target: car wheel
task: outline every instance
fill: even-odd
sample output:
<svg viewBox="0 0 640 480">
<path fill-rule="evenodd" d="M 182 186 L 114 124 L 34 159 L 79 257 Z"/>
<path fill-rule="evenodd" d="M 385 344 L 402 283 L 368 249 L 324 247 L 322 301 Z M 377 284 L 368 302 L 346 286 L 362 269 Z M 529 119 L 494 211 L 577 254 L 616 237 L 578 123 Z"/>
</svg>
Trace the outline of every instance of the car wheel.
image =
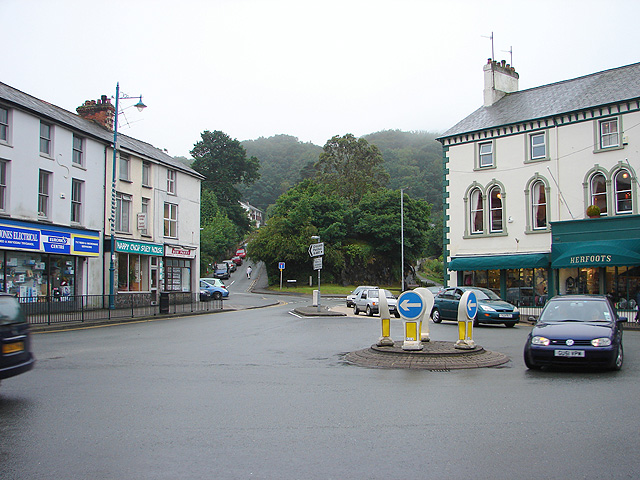
<svg viewBox="0 0 640 480">
<path fill-rule="evenodd" d="M 507 322 L 504 324 L 505 326 L 510 328 L 515 326 L 515 323 L 513 322 Z"/>
<path fill-rule="evenodd" d="M 476 317 L 473 322 L 473 326 L 476 327 L 478 327 L 480 324 Z"/>
<path fill-rule="evenodd" d="M 213 294 L 213 298 L 216 300 L 220 300 L 222 297 L 222 293 L 220 292 L 214 292 Z"/>
<path fill-rule="evenodd" d="M 623 348 L 622 344 L 620 344 L 616 353 L 611 369 L 617 371 L 621 369 L 623 364 Z"/>
<path fill-rule="evenodd" d="M 368 316 L 372 316 L 373 314 L 373 313 L 370 306 L 368 305 L 367 304 L 366 311 L 366 315 Z"/>
<path fill-rule="evenodd" d="M 529 354 L 525 351 L 524 356 L 524 361 L 527 368 L 533 370 L 538 370 L 541 368 L 540 366 L 535 364 L 531 359 Z"/>
<path fill-rule="evenodd" d="M 357 306 L 357 305 L 354 304 L 353 311 L 355 315 L 359 315 L 359 310 Z"/>
<path fill-rule="evenodd" d="M 395 318 L 400 318 L 400 316 L 399 312 L 396 311 L 394 314 Z"/>
<path fill-rule="evenodd" d="M 434 309 L 431 314 L 432 319 L 434 323 L 441 323 L 442 319 L 440 313 L 438 309 Z"/>
</svg>

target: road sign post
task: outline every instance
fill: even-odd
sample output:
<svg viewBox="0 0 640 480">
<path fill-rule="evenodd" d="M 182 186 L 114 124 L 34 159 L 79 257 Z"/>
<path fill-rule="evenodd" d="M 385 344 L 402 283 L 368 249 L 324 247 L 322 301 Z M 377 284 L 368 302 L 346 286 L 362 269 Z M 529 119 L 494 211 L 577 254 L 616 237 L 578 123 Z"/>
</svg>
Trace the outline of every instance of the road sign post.
<svg viewBox="0 0 640 480">
<path fill-rule="evenodd" d="M 404 327 L 405 337 L 402 348 L 404 350 L 421 350 L 423 347 L 420 337 L 420 329 L 419 324 L 425 309 L 425 303 L 423 297 L 418 293 L 414 291 L 405 291 L 398 297 L 397 306 L 398 310 L 404 322 Z"/>
<path fill-rule="evenodd" d="M 472 290 L 464 292 L 459 302 L 458 309 L 458 333 L 459 339 L 455 344 L 455 348 L 470 350 L 475 348 L 475 343 L 472 337 L 473 335 L 473 324 L 478 312 L 478 305 L 476 295 Z"/>
<path fill-rule="evenodd" d="M 318 278 L 317 301 L 317 311 L 320 312 L 320 300 L 321 296 L 320 291 L 320 272 L 322 268 L 322 257 L 324 254 L 324 242 L 321 242 L 310 245 L 308 250 L 309 254 L 314 260 L 314 270 L 318 270 Z M 320 237 L 314 237 L 318 239 Z"/>
<path fill-rule="evenodd" d="M 283 273 L 284 268 L 285 270 L 285 262 L 279 262 L 278 265 L 278 267 L 280 271 L 280 290 L 282 289 Z"/>
</svg>

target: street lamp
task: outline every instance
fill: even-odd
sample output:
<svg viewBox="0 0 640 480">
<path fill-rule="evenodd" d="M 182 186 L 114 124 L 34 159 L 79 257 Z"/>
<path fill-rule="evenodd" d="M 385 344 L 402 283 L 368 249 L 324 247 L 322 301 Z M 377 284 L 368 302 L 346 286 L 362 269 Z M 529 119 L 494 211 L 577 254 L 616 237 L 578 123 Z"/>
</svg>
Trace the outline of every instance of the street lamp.
<svg viewBox="0 0 640 480">
<path fill-rule="evenodd" d="M 110 234 L 111 255 L 110 266 L 109 308 L 114 310 L 115 304 L 115 226 L 116 204 L 116 160 L 118 135 L 119 100 L 138 98 L 139 102 L 134 105 L 140 112 L 147 106 L 142 102 L 142 95 L 136 97 L 132 97 L 126 94 L 120 96 L 119 83 L 117 81 L 115 100 L 114 134 L 113 147 L 112 175 L 111 196 Z"/>
</svg>

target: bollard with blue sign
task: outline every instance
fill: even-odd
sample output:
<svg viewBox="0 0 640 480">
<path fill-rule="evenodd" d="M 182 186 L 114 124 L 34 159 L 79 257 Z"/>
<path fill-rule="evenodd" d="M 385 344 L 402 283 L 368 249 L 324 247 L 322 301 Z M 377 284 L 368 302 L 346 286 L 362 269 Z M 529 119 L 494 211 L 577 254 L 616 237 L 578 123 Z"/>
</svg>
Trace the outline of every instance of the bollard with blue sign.
<svg viewBox="0 0 640 480">
<path fill-rule="evenodd" d="M 383 293 L 379 297 L 379 310 L 380 314 L 382 331 L 382 335 L 378 341 L 377 346 L 393 346 L 394 343 L 390 336 L 390 314 L 386 297 Z"/>
<path fill-rule="evenodd" d="M 434 300 L 433 293 L 426 288 L 422 287 L 414 288 L 414 292 L 415 292 L 422 296 L 425 305 L 422 316 L 420 322 L 420 340 L 423 342 L 429 342 L 430 340 L 429 322 L 428 320 L 431 314 L 432 308 L 433 310 Z"/>
<path fill-rule="evenodd" d="M 422 296 L 418 293 L 414 291 L 404 291 L 398 298 L 397 305 L 398 311 L 404 322 L 404 332 L 405 337 L 402 348 L 404 350 L 421 350 L 423 347 L 420 337 L 420 329 L 419 325 L 425 310 L 425 302 Z"/>
<path fill-rule="evenodd" d="M 458 330 L 459 338 L 455 345 L 455 348 L 462 349 L 475 349 L 475 343 L 473 339 L 473 324 L 478 311 L 478 307 L 476 295 L 473 291 L 470 290 L 463 293 L 458 306 Z"/>
</svg>

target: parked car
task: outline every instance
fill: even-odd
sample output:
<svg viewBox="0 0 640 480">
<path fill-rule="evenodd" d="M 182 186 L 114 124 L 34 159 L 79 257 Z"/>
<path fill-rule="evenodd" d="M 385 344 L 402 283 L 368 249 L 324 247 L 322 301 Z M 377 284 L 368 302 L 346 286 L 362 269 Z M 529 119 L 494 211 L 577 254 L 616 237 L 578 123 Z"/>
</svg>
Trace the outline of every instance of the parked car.
<svg viewBox="0 0 640 480">
<path fill-rule="evenodd" d="M 217 278 L 225 280 L 230 278 L 230 274 L 228 265 L 225 263 L 217 263 L 215 267 L 214 273 L 214 277 Z"/>
<path fill-rule="evenodd" d="M 237 256 L 233 256 L 235 257 L 232 257 L 232 260 L 237 266 L 241 266 L 243 262 L 241 257 Z"/>
<path fill-rule="evenodd" d="M 458 309 L 460 299 L 465 291 L 471 290 L 475 293 L 478 304 L 477 314 L 473 325 L 486 324 L 503 324 L 508 327 L 513 327 L 519 320 L 520 315 L 517 307 L 503 300 L 494 291 L 480 287 L 451 287 L 446 289 L 434 297 L 434 306 L 431 313 L 431 317 L 434 323 L 439 323 L 443 320 L 450 320 L 457 321 Z"/>
<path fill-rule="evenodd" d="M 225 287 L 215 286 L 203 280 L 200 280 L 200 301 L 207 301 L 212 299 L 216 300 L 220 300 L 229 296 L 229 292 Z"/>
<path fill-rule="evenodd" d="M 240 257 L 241 259 L 245 259 L 246 257 L 246 250 L 243 248 L 238 248 L 235 253 L 235 255 Z"/>
<path fill-rule="evenodd" d="M 346 296 L 346 306 L 350 308 L 354 307 L 354 302 L 355 298 L 359 295 L 362 290 L 367 289 L 378 288 L 374 286 L 370 286 L 362 285 L 355 288 L 351 293 Z"/>
<path fill-rule="evenodd" d="M 225 263 L 229 266 L 229 270 L 231 274 L 237 270 L 237 266 L 234 261 L 230 259 L 228 260 L 224 260 L 224 264 Z"/>
<path fill-rule="evenodd" d="M 390 314 L 392 314 L 397 318 L 401 317 L 397 308 L 397 298 L 389 291 L 384 289 L 374 288 L 369 289 L 363 289 L 354 300 L 354 314 L 357 315 L 361 312 L 365 312 L 369 316 L 379 313 L 379 298 L 380 292 L 384 292 L 388 305 Z"/>
<path fill-rule="evenodd" d="M 214 286 L 225 288 L 227 288 L 225 284 L 223 283 L 221 279 L 209 277 L 205 278 L 201 278 L 200 280 L 202 280 Z"/>
<path fill-rule="evenodd" d="M 443 286 L 428 286 L 430 287 L 425 287 L 433 294 L 434 298 L 435 296 L 443 291 L 444 291 L 445 287 Z"/>
<path fill-rule="evenodd" d="M 620 371 L 623 363 L 622 329 L 620 322 L 628 320 L 624 317 L 618 317 L 616 309 L 608 297 L 600 295 L 566 295 L 556 296 L 549 300 L 542 311 L 538 320 L 527 339 L 524 350 L 524 360 L 528 369 L 537 369 L 548 365 L 571 366 L 581 365 L 607 368 Z"/>
<path fill-rule="evenodd" d="M 8 294 L 0 294 L 0 380 L 12 377 L 26 372 L 32 369 L 35 363 L 35 359 L 31 351 L 31 342 L 28 324 L 23 311 L 16 297 Z"/>
</svg>

